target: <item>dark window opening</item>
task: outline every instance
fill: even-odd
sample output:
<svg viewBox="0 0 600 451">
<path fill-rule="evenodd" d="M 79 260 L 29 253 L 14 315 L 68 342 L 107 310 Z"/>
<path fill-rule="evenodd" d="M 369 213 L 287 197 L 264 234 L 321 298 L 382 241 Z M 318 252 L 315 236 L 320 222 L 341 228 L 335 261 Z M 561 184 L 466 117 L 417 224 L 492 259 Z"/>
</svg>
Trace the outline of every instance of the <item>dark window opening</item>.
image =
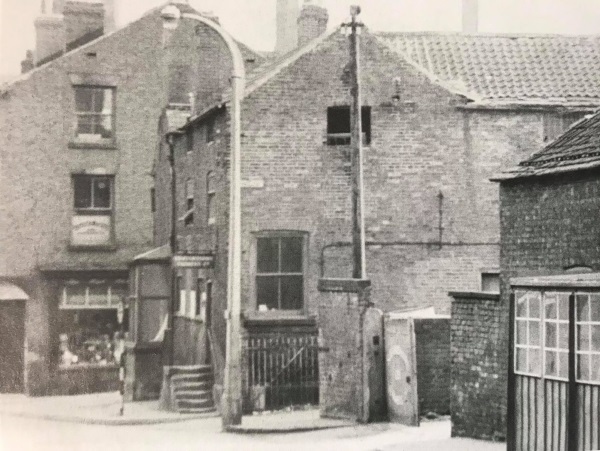
<svg viewBox="0 0 600 451">
<path fill-rule="evenodd" d="M 187 129 L 186 134 L 186 148 L 187 152 L 192 152 L 194 148 L 194 131 L 192 127 L 191 127 Z"/>
<path fill-rule="evenodd" d="M 186 226 L 194 224 L 194 182 L 192 179 L 188 179 L 186 183 L 186 212 L 184 218 L 184 223 Z"/>
<path fill-rule="evenodd" d="M 74 176 L 74 208 L 77 210 L 105 211 L 111 209 L 111 202 L 112 198 L 111 194 L 111 190 L 112 181 L 110 177 L 104 176 L 92 176 L 83 175 L 79 176 Z"/>
<path fill-rule="evenodd" d="M 152 213 L 156 212 L 156 192 L 155 188 L 151 188 L 150 191 L 151 213 L 152 211 Z"/>
<path fill-rule="evenodd" d="M 202 307 L 202 292 L 204 284 L 204 279 L 198 277 L 197 282 L 196 290 L 195 311 L 195 315 L 197 316 L 201 315 Z"/>
<path fill-rule="evenodd" d="M 334 107 L 328 107 L 327 114 L 327 145 L 349 145 L 351 142 L 351 115 L 349 106 L 336 106 Z M 367 106 L 361 107 L 362 127 L 362 141 L 364 145 L 369 145 L 371 141 L 371 107 Z"/>
<path fill-rule="evenodd" d="M 209 143 L 213 142 L 215 139 L 215 118 L 213 117 L 209 119 L 208 119 L 206 123 L 206 142 Z"/>
</svg>

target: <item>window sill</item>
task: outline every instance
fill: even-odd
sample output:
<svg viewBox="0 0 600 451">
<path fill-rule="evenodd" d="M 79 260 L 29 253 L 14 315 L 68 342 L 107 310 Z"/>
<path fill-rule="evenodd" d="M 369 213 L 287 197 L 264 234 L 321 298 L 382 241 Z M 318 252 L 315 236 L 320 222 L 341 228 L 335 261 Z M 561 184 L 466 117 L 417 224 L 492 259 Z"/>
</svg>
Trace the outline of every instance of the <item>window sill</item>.
<svg viewBox="0 0 600 451">
<path fill-rule="evenodd" d="M 117 244 L 97 245 L 77 245 L 69 244 L 68 250 L 74 252 L 91 252 L 89 251 L 98 252 L 113 252 L 117 251 Z"/>
<path fill-rule="evenodd" d="M 95 142 L 91 141 L 80 141 L 74 140 L 69 142 L 68 147 L 72 149 L 90 149 L 113 150 L 118 150 L 118 146 L 114 140 L 100 141 Z"/>
<path fill-rule="evenodd" d="M 312 315 L 306 314 L 300 311 L 292 310 L 290 311 L 271 311 L 267 312 L 249 311 L 243 313 L 243 317 L 244 325 L 263 325 L 267 324 L 288 325 L 308 325 L 312 326 L 316 324 L 316 315 Z"/>
</svg>

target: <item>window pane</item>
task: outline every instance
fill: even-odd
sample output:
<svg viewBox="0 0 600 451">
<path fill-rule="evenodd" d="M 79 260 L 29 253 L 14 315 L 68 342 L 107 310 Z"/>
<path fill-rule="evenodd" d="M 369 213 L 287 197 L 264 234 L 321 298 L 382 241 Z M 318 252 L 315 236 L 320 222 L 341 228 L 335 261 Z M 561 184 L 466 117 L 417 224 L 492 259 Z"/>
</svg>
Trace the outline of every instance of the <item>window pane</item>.
<svg viewBox="0 0 600 451">
<path fill-rule="evenodd" d="M 563 378 L 568 378 L 569 369 L 568 365 L 568 356 L 569 358 L 568 352 L 560 352 L 559 355 L 559 376 Z"/>
<path fill-rule="evenodd" d="M 545 351 L 545 375 L 550 376 L 558 376 L 558 364 L 557 353 L 553 351 Z"/>
<path fill-rule="evenodd" d="M 557 328 L 556 323 L 547 322 L 545 325 L 545 347 L 552 348 L 557 348 Z"/>
<path fill-rule="evenodd" d="M 529 345 L 536 346 L 540 346 L 540 322 L 530 321 L 529 324 Z M 554 343 L 556 342 L 556 338 L 554 336 Z M 556 334 L 556 332 L 553 333 Z"/>
<path fill-rule="evenodd" d="M 74 180 L 74 208 L 90 208 L 92 205 L 91 199 L 92 195 L 91 186 L 91 180 L 86 177 L 76 177 Z"/>
<path fill-rule="evenodd" d="M 516 343 L 519 344 L 527 344 L 527 321 L 521 320 L 517 320 L 516 325 Z"/>
<path fill-rule="evenodd" d="M 84 134 L 95 134 L 94 119 L 88 116 L 79 116 L 77 123 L 77 135 Z"/>
<path fill-rule="evenodd" d="M 545 295 L 544 299 L 545 307 L 545 318 L 548 319 L 556 319 L 557 317 L 557 299 L 556 295 Z"/>
<path fill-rule="evenodd" d="M 577 351 L 588 351 L 590 346 L 589 325 L 577 325 Z"/>
<path fill-rule="evenodd" d="M 596 294 L 590 296 L 591 321 L 595 321 L 600 322 L 600 295 Z"/>
<path fill-rule="evenodd" d="M 279 268 L 278 253 L 278 238 L 259 238 L 257 241 L 257 269 L 259 273 L 273 273 L 278 272 Z"/>
<path fill-rule="evenodd" d="M 98 96 L 100 99 L 100 106 L 96 106 L 96 110 L 106 115 L 112 115 L 113 109 L 113 95 L 114 91 L 110 88 L 106 88 L 98 91 Z"/>
<path fill-rule="evenodd" d="M 582 380 L 589 380 L 590 376 L 589 367 L 589 354 L 582 354 L 584 355 L 578 354 L 577 371 L 577 379 Z"/>
<path fill-rule="evenodd" d="M 111 198 L 110 191 L 110 179 L 102 177 L 104 178 L 96 178 L 93 180 L 94 188 L 93 192 L 94 196 L 93 206 L 96 208 L 110 208 L 110 202 Z"/>
<path fill-rule="evenodd" d="M 515 298 L 516 300 L 516 316 L 520 318 L 524 318 L 527 317 L 527 301 L 528 297 L 526 292 L 516 292 Z"/>
<path fill-rule="evenodd" d="M 71 286 L 67 286 L 66 289 L 67 294 L 66 299 L 66 305 L 85 305 L 86 291 L 86 285 L 73 285 Z"/>
<path fill-rule="evenodd" d="M 567 323 L 562 323 L 558 325 L 559 329 L 559 348 L 561 349 L 568 350 L 569 336 L 569 328 Z"/>
<path fill-rule="evenodd" d="M 281 238 L 281 272 L 302 272 L 302 237 L 294 237 L 292 238 Z"/>
<path fill-rule="evenodd" d="M 108 305 L 108 287 L 105 285 L 89 285 L 89 305 Z"/>
<path fill-rule="evenodd" d="M 97 132 L 99 134 L 104 138 L 108 138 L 112 137 L 112 128 L 113 130 L 112 116 L 107 116 L 105 115 L 101 117 L 101 124 L 99 124 Z"/>
<path fill-rule="evenodd" d="M 577 321 L 589 321 L 589 297 L 586 295 L 576 295 L 577 313 Z"/>
<path fill-rule="evenodd" d="M 537 318 L 541 319 L 541 314 L 540 316 L 541 308 L 541 292 L 530 292 L 529 297 L 529 318 Z"/>
<path fill-rule="evenodd" d="M 517 371 L 526 372 L 527 368 L 526 366 L 527 362 L 527 349 L 520 348 L 516 348 L 516 369 Z"/>
<path fill-rule="evenodd" d="M 303 299 L 303 276 L 283 276 L 281 279 L 281 309 L 286 310 L 297 310 L 302 309 Z"/>
<path fill-rule="evenodd" d="M 342 106 L 340 107 L 329 107 L 327 111 L 327 133 L 350 133 L 350 106 Z"/>
<path fill-rule="evenodd" d="M 539 349 L 533 349 L 529 348 L 529 365 L 528 372 L 530 373 L 539 374 L 541 371 L 541 354 Z"/>
<path fill-rule="evenodd" d="M 75 87 L 75 92 L 76 112 L 93 112 L 93 103 L 94 89 L 83 87 Z"/>
<path fill-rule="evenodd" d="M 260 312 L 263 308 L 260 307 L 263 305 L 268 309 L 279 309 L 278 300 L 278 278 L 273 276 L 260 276 L 256 278 L 257 284 L 257 304 Z"/>
<path fill-rule="evenodd" d="M 567 293 L 561 293 L 558 295 L 559 305 L 559 319 L 564 320 L 569 320 L 569 294 Z"/>
<path fill-rule="evenodd" d="M 596 325 L 592 325 L 591 328 L 591 350 L 593 351 L 600 352 L 600 326 Z"/>
</svg>

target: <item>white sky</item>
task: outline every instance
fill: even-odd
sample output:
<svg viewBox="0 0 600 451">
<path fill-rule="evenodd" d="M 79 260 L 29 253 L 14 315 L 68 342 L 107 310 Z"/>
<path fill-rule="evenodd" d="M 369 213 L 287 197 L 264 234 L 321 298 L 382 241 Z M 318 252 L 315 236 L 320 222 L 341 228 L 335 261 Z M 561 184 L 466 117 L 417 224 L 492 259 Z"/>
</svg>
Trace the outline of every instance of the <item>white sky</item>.
<svg viewBox="0 0 600 451">
<path fill-rule="evenodd" d="M 535 33 L 600 34 L 600 0 L 480 0 L 479 14 L 480 32 Z M 461 26 L 461 10 L 462 0 L 322 0 L 323 5 L 328 8 L 330 15 L 330 25 L 337 25 L 347 18 L 350 4 L 360 4 L 362 8 L 362 19 L 372 30 L 401 31 L 459 31 Z M 190 4 L 199 10 L 213 10 L 220 18 L 221 24 L 237 38 L 257 50 L 272 50 L 275 40 L 275 0 L 190 0 Z M 41 0 L 1 0 L 0 12 L 0 59 L 0 74 L 17 73 L 20 69 L 19 61 L 24 57 L 26 49 L 33 48 L 34 39 L 33 20 L 39 11 Z M 138 17 L 150 8 L 165 3 L 165 0 L 115 0 L 119 4 L 117 22 L 122 25 Z M 14 17 L 7 17 L 4 12 L 12 5 L 16 5 Z"/>
</svg>

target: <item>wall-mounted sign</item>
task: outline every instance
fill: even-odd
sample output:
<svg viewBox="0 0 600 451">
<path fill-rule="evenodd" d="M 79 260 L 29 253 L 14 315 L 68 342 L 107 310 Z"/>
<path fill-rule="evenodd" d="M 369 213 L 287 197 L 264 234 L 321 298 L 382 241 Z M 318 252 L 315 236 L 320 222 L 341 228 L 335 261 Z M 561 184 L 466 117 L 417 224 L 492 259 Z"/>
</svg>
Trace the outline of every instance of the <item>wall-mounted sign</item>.
<svg viewBox="0 0 600 451">
<path fill-rule="evenodd" d="M 77 246 L 99 246 L 111 244 L 111 217 L 100 215 L 77 215 L 72 217 L 71 238 L 71 244 Z"/>
<path fill-rule="evenodd" d="M 214 265 L 214 256 L 210 255 L 179 255 L 173 257 L 173 266 L 179 268 L 212 268 Z"/>
</svg>

